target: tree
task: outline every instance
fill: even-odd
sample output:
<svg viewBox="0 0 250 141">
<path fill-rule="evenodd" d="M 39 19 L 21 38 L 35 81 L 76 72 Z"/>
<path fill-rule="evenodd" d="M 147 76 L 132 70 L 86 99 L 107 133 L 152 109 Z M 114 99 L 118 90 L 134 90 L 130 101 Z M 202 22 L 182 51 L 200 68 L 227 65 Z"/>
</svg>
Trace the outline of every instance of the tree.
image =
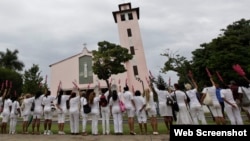
<svg viewBox="0 0 250 141">
<path fill-rule="evenodd" d="M 111 87 L 109 85 L 108 79 L 112 76 L 110 75 L 114 75 L 128 71 L 125 69 L 124 64 L 125 63 L 133 58 L 134 57 L 130 54 L 128 49 L 107 41 L 101 41 L 103 42 L 98 42 L 98 46 L 99 46 L 97 51 L 94 50 L 93 53 L 93 71 L 98 77 L 98 78 L 106 81 L 108 88 Z"/>
<path fill-rule="evenodd" d="M 0 68 L 0 74 L 1 78 L 0 76 L 1 88 L 3 84 L 4 88 L 6 88 L 6 80 L 8 80 L 7 88 L 10 88 L 10 85 L 12 85 L 11 87 L 11 91 L 10 93 L 11 95 L 15 93 L 18 95 L 20 95 L 22 91 L 23 80 L 22 79 L 22 74 L 19 73 L 13 70 L 11 70 L 4 68 Z"/>
<path fill-rule="evenodd" d="M 250 75 L 250 42 L 250 20 L 240 19 L 242 20 L 237 21 L 230 25 L 228 25 L 226 29 L 221 30 L 223 33 L 218 36 L 218 37 L 214 39 L 209 43 L 204 43 L 199 46 L 202 47 L 197 49 L 192 52 L 192 59 L 189 61 L 184 57 L 167 52 L 162 56 L 166 56 L 168 60 L 167 60 L 162 69 L 163 72 L 170 70 L 176 71 L 180 79 L 178 83 L 182 83 L 188 80 L 187 73 L 190 69 L 193 72 L 195 80 L 197 80 L 199 87 L 202 87 L 209 82 L 209 80 L 206 71 L 207 67 L 211 72 L 216 81 L 219 81 L 216 75 L 216 72 L 219 72 L 225 82 L 229 82 L 230 80 L 234 80 L 238 82 L 238 83 L 242 85 L 247 85 L 241 82 L 247 82 L 243 78 L 238 75 L 231 67 L 235 64 L 240 64 L 245 71 L 248 79 Z"/>
<path fill-rule="evenodd" d="M 227 29 L 223 29 L 221 30 L 223 33 L 209 43 L 205 43 L 201 44 L 201 49 L 198 49 L 192 52 L 193 56 L 193 61 L 192 68 L 195 68 L 199 78 L 208 78 L 205 69 L 206 67 L 210 69 L 213 76 L 216 76 L 216 71 L 220 73 L 225 82 L 229 82 L 231 80 L 235 80 L 239 83 L 244 82 L 240 85 L 245 85 L 245 81 L 231 68 L 235 64 L 240 64 L 246 72 L 247 76 L 250 77 L 250 63 L 249 65 L 250 57 L 250 20 L 240 19 L 242 20 L 237 21 L 232 24 L 227 26 Z M 203 84 L 206 84 L 206 81 L 203 81 Z M 219 81 L 217 77 L 216 81 Z M 209 81 L 208 79 L 205 80 Z"/>
<path fill-rule="evenodd" d="M 6 49 L 6 53 L 5 53 L 1 51 L 0 54 L 0 67 L 6 68 L 11 70 L 15 70 L 22 71 L 24 66 L 23 62 L 19 61 L 18 58 L 17 53 L 18 55 L 19 51 L 15 49 L 13 52 L 8 49 Z"/>
<path fill-rule="evenodd" d="M 188 70 L 192 69 L 191 68 L 191 64 L 192 62 L 187 60 L 186 58 L 176 53 L 178 52 L 173 53 L 171 50 L 167 49 L 166 52 L 161 54 L 163 56 L 167 57 L 167 61 L 164 64 L 163 68 L 161 68 L 161 72 L 164 73 L 166 73 L 171 70 L 177 72 L 177 74 L 179 77 L 179 83 L 187 83 L 185 82 L 190 81 L 187 76 Z"/>
<path fill-rule="evenodd" d="M 45 86 L 41 85 L 41 83 L 43 79 L 43 77 L 41 77 L 41 73 L 39 69 L 39 66 L 35 64 L 33 64 L 33 65 L 29 70 L 25 70 L 23 77 L 24 81 L 23 90 L 24 93 L 31 93 L 33 95 L 39 90 L 43 89 L 43 87 Z"/>
</svg>

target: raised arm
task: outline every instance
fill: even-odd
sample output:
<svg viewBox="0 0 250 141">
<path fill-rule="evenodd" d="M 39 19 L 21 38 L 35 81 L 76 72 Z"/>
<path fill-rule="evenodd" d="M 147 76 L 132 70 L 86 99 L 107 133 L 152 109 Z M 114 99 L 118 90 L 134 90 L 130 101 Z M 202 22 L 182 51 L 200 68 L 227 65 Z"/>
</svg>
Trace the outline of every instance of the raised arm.
<svg viewBox="0 0 250 141">
<path fill-rule="evenodd" d="M 191 79 L 191 80 L 194 87 L 195 88 L 198 90 L 198 86 L 196 82 L 193 78 L 192 76 Z"/>
<path fill-rule="evenodd" d="M 214 82 L 212 77 L 210 77 L 210 82 L 211 82 L 213 86 L 215 86 L 215 82 Z"/>
</svg>

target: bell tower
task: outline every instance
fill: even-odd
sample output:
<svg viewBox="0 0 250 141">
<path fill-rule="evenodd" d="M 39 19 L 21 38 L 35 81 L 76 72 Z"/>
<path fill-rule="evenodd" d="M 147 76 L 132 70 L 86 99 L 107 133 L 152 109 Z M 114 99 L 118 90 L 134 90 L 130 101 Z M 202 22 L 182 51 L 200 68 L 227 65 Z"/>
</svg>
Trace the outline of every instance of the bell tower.
<svg viewBox="0 0 250 141">
<path fill-rule="evenodd" d="M 131 3 L 124 3 L 119 5 L 119 10 L 113 12 L 113 15 L 115 23 L 117 23 L 119 36 L 120 44 L 123 47 L 127 48 L 133 56 L 133 59 L 129 61 L 125 64 L 125 66 L 127 70 L 127 79 L 128 85 L 131 91 L 134 87 L 134 90 L 141 90 L 141 92 L 143 92 L 143 88 L 148 88 L 147 80 L 146 80 L 148 76 L 148 71 L 149 73 L 147 66 L 145 56 L 143 45 L 140 31 L 139 22 L 138 22 L 140 17 L 139 12 L 139 8 L 133 8 L 131 7 Z"/>
</svg>

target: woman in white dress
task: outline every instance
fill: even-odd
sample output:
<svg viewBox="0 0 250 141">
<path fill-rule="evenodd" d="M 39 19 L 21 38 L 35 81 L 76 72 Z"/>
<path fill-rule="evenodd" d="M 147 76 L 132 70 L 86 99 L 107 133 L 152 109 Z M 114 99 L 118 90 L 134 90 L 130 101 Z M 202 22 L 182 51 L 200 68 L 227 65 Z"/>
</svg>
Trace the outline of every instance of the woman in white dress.
<svg viewBox="0 0 250 141">
<path fill-rule="evenodd" d="M 5 93 L 3 96 L 3 100 L 2 98 L 3 101 L 3 105 L 2 118 L 1 130 L 2 134 L 6 134 L 7 132 L 7 125 L 10 117 L 12 102 L 10 99 L 10 94 L 9 96 L 10 90 L 11 89 L 7 90 L 6 88 Z"/>
<path fill-rule="evenodd" d="M 225 111 L 231 123 L 231 125 L 243 125 L 243 122 L 240 110 L 235 100 L 234 99 L 232 91 L 229 87 L 228 85 L 223 84 L 222 86 L 221 93 L 221 97 L 224 101 L 225 105 Z"/>
<path fill-rule="evenodd" d="M 193 124 L 193 123 L 192 119 L 188 110 L 187 102 L 187 98 L 186 94 L 182 91 L 180 89 L 179 85 L 175 83 L 174 85 L 175 91 L 171 93 L 172 97 L 175 97 L 179 107 L 179 111 L 177 113 L 177 119 L 176 124 L 183 124 L 187 125 L 188 124 Z"/>
<path fill-rule="evenodd" d="M 186 93 L 190 99 L 189 108 L 190 106 L 190 113 L 193 120 L 193 124 L 197 124 L 196 125 L 200 124 L 199 121 L 201 121 L 201 124 L 205 125 L 207 124 L 207 120 L 206 122 L 204 111 L 202 106 L 198 98 L 197 99 L 197 94 L 198 86 L 192 77 L 191 78 L 192 82 L 194 86 L 193 90 L 191 84 L 188 83 L 184 85 L 186 90 Z"/>
<path fill-rule="evenodd" d="M 221 106 L 217 98 L 216 93 L 216 85 L 212 78 L 213 77 L 210 77 L 210 81 L 212 84 L 212 86 L 203 88 L 202 92 L 203 94 L 201 98 L 202 103 L 203 102 L 206 95 L 209 94 L 212 100 L 212 105 L 209 106 L 210 110 L 211 110 L 211 114 L 212 114 L 215 120 L 215 123 L 218 125 L 222 125 L 226 124 L 225 120 L 222 113 Z"/>
<path fill-rule="evenodd" d="M 58 134 L 63 135 L 65 134 L 64 130 L 65 118 L 67 111 L 66 101 L 69 99 L 70 95 L 65 95 L 63 90 L 61 89 L 58 93 L 58 95 L 55 102 L 56 107 L 57 111 L 58 121 Z"/>
<path fill-rule="evenodd" d="M 32 134 L 40 134 L 40 121 L 42 117 L 43 113 L 42 100 L 44 95 L 43 95 L 42 91 L 37 91 L 33 102 L 34 102 L 35 108 L 34 106 L 33 117 L 32 130 Z M 35 133 L 35 129 L 36 127 L 36 131 Z"/>
<path fill-rule="evenodd" d="M 47 91 L 44 96 L 43 95 L 42 101 L 44 116 L 44 133 L 45 135 L 49 135 L 53 134 L 51 130 L 52 122 L 52 115 L 53 117 L 52 106 L 53 102 L 55 99 L 55 97 L 51 95 L 51 91 L 47 90 L 45 91 Z"/>
<path fill-rule="evenodd" d="M 103 135 L 109 135 L 110 131 L 110 122 L 109 124 L 110 118 L 110 108 L 108 100 L 109 96 L 109 90 L 106 90 L 104 89 L 103 88 L 102 93 L 100 96 L 100 104 L 99 104 L 101 112 L 102 120 L 102 129 Z"/>
<path fill-rule="evenodd" d="M 140 91 L 138 90 L 136 90 L 135 93 L 134 99 L 136 110 L 137 121 L 139 125 L 141 135 L 142 134 L 147 134 L 147 117 L 145 109 L 146 105 L 146 101 L 145 100 L 142 96 Z"/>
<path fill-rule="evenodd" d="M 23 124 L 22 129 L 23 127 L 22 131 L 23 129 L 23 134 L 28 134 L 28 124 L 29 120 L 28 122 L 30 115 L 31 117 L 31 112 L 32 102 L 34 101 L 34 97 L 32 97 L 32 95 L 28 93 L 24 95 L 24 97 L 21 107 L 21 111 L 23 119 Z"/>
<path fill-rule="evenodd" d="M 21 116 L 20 105 L 18 101 L 17 100 L 17 96 L 14 94 L 11 99 L 12 103 L 10 117 L 9 130 L 9 134 L 16 134 L 16 130 L 17 120 L 18 116 Z"/>
<path fill-rule="evenodd" d="M 150 108 L 146 109 L 149 117 L 150 117 L 151 126 L 153 131 L 153 135 L 158 135 L 158 133 L 159 135 L 158 130 L 157 115 L 156 108 L 153 96 L 153 92 L 149 89 L 151 89 L 150 85 L 148 89 L 145 89 L 145 97 L 146 103 L 150 106 L 148 107 Z"/>
<path fill-rule="evenodd" d="M 124 88 L 123 99 L 124 97 L 124 103 L 126 108 L 126 112 L 128 117 L 128 122 L 130 133 L 130 135 L 136 135 L 135 131 L 134 130 L 134 124 L 135 108 L 136 108 L 135 105 L 133 98 L 134 98 L 133 94 L 129 91 L 129 87 L 126 85 Z"/>
<path fill-rule="evenodd" d="M 74 135 L 78 135 L 79 133 L 79 124 L 80 108 L 80 95 L 78 90 L 73 90 L 71 93 L 70 97 L 69 98 L 69 112 L 70 122 L 70 126 L 71 134 Z"/>
<path fill-rule="evenodd" d="M 167 134 L 170 130 L 170 125 L 174 124 L 173 123 L 173 116 L 172 107 L 166 104 L 167 98 L 167 97 L 171 95 L 169 93 L 166 89 L 164 85 L 159 85 L 159 87 L 158 89 L 155 83 L 152 83 L 152 86 L 151 86 L 156 93 L 158 98 L 159 104 L 159 108 L 160 116 L 164 118 L 164 121 L 166 126 L 168 130 L 167 129 Z"/>
<path fill-rule="evenodd" d="M 112 97 L 111 97 L 109 102 L 110 108 L 111 113 L 113 118 L 114 132 L 117 135 L 122 135 L 123 133 L 123 120 L 122 113 L 120 109 L 119 102 L 119 100 L 121 100 L 119 97 L 119 95 L 116 90 L 113 90 L 112 93 Z"/>
<path fill-rule="evenodd" d="M 98 93 L 98 96 L 95 92 L 91 92 L 89 96 L 89 103 L 91 108 L 91 112 L 90 114 L 92 118 L 92 135 L 98 135 L 98 126 L 99 110 L 99 104 L 100 98 Z"/>
<path fill-rule="evenodd" d="M 83 109 L 84 105 L 87 105 L 88 103 L 88 96 L 87 92 L 89 91 L 85 92 L 82 92 L 81 95 L 80 101 L 81 105 L 81 109 L 82 123 L 82 135 L 84 136 L 88 135 L 86 130 L 87 122 L 89 117 L 89 113 L 85 113 Z"/>
</svg>

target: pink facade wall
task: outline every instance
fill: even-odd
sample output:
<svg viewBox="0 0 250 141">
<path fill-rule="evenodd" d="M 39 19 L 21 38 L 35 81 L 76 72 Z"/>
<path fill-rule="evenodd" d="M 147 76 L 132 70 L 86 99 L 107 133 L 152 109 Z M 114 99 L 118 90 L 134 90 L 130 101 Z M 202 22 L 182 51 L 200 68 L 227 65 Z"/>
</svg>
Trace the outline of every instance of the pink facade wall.
<svg viewBox="0 0 250 141">
<path fill-rule="evenodd" d="M 72 82 L 74 81 L 78 85 L 80 89 L 85 89 L 87 88 L 89 84 L 79 84 L 79 58 L 86 55 L 91 56 L 92 56 L 91 52 L 88 52 L 86 48 L 84 48 L 84 49 L 81 53 L 59 62 L 51 65 L 51 69 L 50 75 L 51 73 L 50 84 L 50 89 L 52 93 L 52 95 L 56 95 L 59 83 L 62 82 L 62 89 L 67 90 L 71 90 L 74 86 Z M 120 85 L 118 83 L 120 82 L 120 84 L 123 88 L 125 86 L 125 82 L 127 77 L 125 72 L 124 74 L 114 75 L 111 76 L 112 80 L 112 84 Z M 99 80 L 97 76 L 93 74 L 93 80 L 94 82 L 90 84 L 90 89 L 94 89 L 93 88 L 100 83 L 100 88 L 107 88 L 107 85 L 105 81 L 103 80 Z"/>
</svg>

